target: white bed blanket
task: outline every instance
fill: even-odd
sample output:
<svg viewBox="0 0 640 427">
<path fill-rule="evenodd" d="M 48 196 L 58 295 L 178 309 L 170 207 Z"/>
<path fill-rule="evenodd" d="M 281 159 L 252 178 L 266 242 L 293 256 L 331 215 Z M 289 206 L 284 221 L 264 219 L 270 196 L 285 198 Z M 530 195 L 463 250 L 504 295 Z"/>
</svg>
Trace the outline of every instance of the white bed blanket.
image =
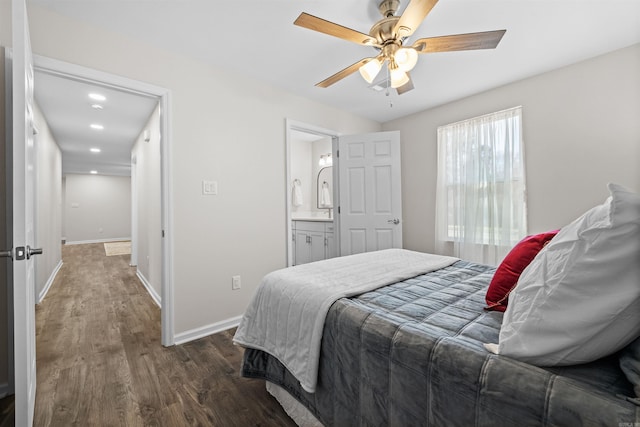
<svg viewBox="0 0 640 427">
<path fill-rule="evenodd" d="M 265 276 L 244 315 L 234 337 L 234 343 L 267 352 L 275 357 L 295 376 L 306 391 L 313 393 L 316 387 L 321 341 L 326 315 L 331 305 L 338 299 L 364 293 L 400 281 L 446 267 L 456 262 L 458 258 L 422 253 L 400 249 L 389 249 L 330 259 L 278 270 Z"/>
</svg>

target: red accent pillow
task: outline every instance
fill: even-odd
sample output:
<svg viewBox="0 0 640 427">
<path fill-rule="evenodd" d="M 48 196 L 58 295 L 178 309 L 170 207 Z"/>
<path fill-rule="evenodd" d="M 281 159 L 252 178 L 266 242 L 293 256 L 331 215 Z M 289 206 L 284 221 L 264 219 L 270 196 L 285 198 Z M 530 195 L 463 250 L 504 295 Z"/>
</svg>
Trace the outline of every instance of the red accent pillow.
<svg viewBox="0 0 640 427">
<path fill-rule="evenodd" d="M 497 269 L 490 283 L 485 299 L 487 303 L 485 310 L 492 310 L 504 312 L 507 309 L 508 297 L 510 293 L 516 285 L 520 276 L 523 271 L 531 262 L 542 248 L 557 234 L 559 230 L 555 230 L 549 232 L 528 236 L 519 242 L 506 256 Z"/>
</svg>

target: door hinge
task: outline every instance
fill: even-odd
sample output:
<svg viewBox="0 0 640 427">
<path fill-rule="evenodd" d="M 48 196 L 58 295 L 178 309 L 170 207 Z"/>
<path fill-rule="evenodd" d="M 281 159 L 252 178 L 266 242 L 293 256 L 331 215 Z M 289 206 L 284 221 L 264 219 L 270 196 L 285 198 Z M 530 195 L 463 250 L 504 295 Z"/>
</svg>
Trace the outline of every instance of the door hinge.
<svg viewBox="0 0 640 427">
<path fill-rule="evenodd" d="M 336 153 L 336 157 L 339 158 L 340 150 L 337 150 Z"/>
<path fill-rule="evenodd" d="M 162 230 L 162 238 L 166 237 L 165 236 L 165 230 Z"/>
<path fill-rule="evenodd" d="M 340 206 L 338 206 L 338 214 L 340 214 L 341 213 Z"/>
</svg>

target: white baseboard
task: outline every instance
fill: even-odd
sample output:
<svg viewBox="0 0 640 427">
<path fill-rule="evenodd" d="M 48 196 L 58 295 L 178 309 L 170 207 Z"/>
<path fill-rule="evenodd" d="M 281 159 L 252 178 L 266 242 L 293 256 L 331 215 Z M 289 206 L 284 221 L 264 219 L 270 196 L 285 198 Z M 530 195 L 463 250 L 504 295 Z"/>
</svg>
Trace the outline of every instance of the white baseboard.
<svg viewBox="0 0 640 427">
<path fill-rule="evenodd" d="M 161 308 L 161 297 L 155 290 L 151 285 L 150 283 L 142 273 L 138 270 L 137 269 L 136 274 L 137 276 L 140 280 L 150 295 L 157 306 Z"/>
<path fill-rule="evenodd" d="M 238 316 L 218 322 L 198 328 L 177 334 L 174 337 L 174 341 L 176 345 L 182 344 L 220 332 L 230 329 L 239 325 L 242 316 Z"/>
<path fill-rule="evenodd" d="M 40 292 L 38 296 L 37 304 L 40 304 L 43 300 L 48 292 L 54 281 L 57 275 L 63 264 L 62 260 L 60 260 L 56 267 L 54 269 L 47 281 L 44 287 Z M 0 388 L 0 392 L 1 394 L 1 390 Z"/>
<path fill-rule="evenodd" d="M 114 242 L 127 241 L 131 240 L 131 237 L 121 237 L 119 238 L 111 238 L 94 240 L 72 241 L 66 241 L 65 245 L 91 244 L 92 243 L 103 243 Z"/>
<path fill-rule="evenodd" d="M 12 391 L 9 384 L 5 382 L 0 384 L 0 399 L 4 398 L 5 397 L 10 394 L 13 394 L 13 389 Z"/>
</svg>

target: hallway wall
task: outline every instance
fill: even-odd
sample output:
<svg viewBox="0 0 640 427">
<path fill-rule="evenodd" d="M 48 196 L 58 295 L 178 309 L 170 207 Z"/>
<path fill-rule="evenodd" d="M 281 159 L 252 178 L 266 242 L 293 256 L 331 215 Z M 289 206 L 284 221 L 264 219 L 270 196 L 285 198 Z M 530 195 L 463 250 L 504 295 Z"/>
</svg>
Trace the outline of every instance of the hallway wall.
<svg viewBox="0 0 640 427">
<path fill-rule="evenodd" d="M 137 265 L 138 273 L 151 289 L 152 295 L 156 301 L 160 301 L 161 289 L 162 259 L 161 246 L 162 242 L 161 209 L 160 134 L 160 110 L 158 106 L 152 114 L 144 129 L 137 139 L 132 150 L 132 159 L 135 158 L 136 165 L 132 165 L 136 172 L 135 184 L 132 179 L 132 184 L 138 188 L 131 188 L 137 195 L 137 209 L 138 215 L 136 227 L 137 234 L 134 238 L 137 244 Z M 148 131 L 149 140 L 145 142 L 145 131 Z"/>
<path fill-rule="evenodd" d="M 36 300 L 39 301 L 42 294 L 53 279 L 52 275 L 60 266 L 62 261 L 61 250 L 62 230 L 61 206 L 62 188 L 62 165 L 61 152 L 40 109 L 35 104 L 34 113 L 35 126 L 39 133 L 35 137 L 37 150 L 36 171 L 36 203 L 35 207 L 36 213 L 36 247 L 43 249 L 43 254 L 35 257 L 36 267 Z"/>
<path fill-rule="evenodd" d="M 67 174 L 65 181 L 65 236 L 67 244 L 86 243 L 108 241 L 129 240 L 131 236 L 131 177 L 97 175 Z"/>
</svg>

